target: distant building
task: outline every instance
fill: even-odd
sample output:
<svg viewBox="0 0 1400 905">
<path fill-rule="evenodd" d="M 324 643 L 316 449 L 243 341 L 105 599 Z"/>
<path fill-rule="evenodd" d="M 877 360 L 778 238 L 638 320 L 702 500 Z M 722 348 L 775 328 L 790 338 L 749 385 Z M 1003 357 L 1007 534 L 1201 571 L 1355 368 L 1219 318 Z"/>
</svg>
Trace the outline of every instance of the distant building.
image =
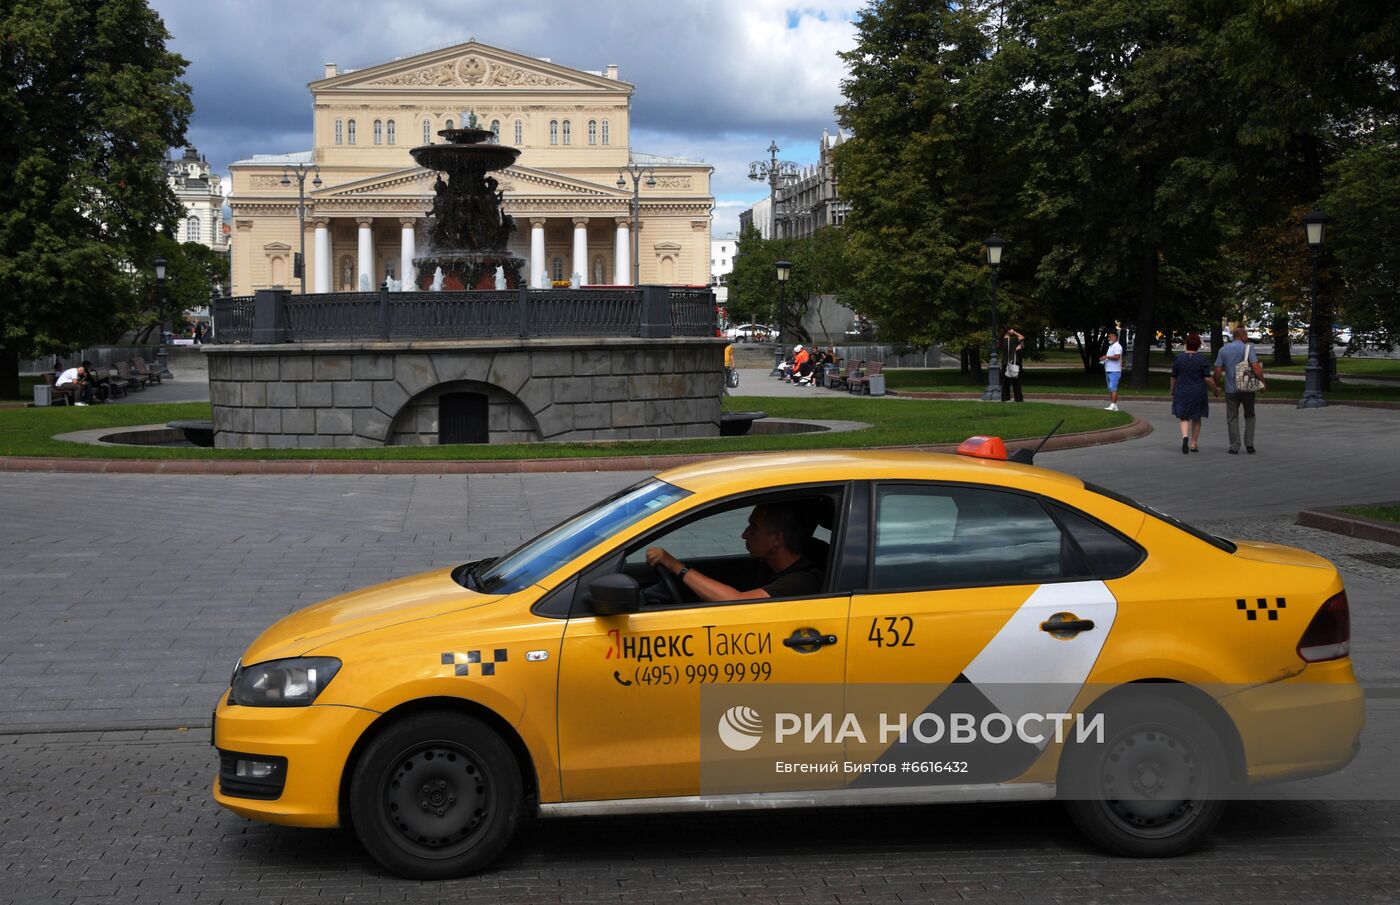
<svg viewBox="0 0 1400 905">
<path fill-rule="evenodd" d="M 770 213 L 770 199 L 764 199 L 740 214 L 740 230 L 755 227 L 763 238 L 771 238 L 776 218 L 776 235 L 783 238 L 806 238 L 825 226 L 842 226 L 851 206 L 840 199 L 833 154 L 835 149 L 845 142 L 845 136 L 839 128 L 834 136 L 824 128 L 820 142 L 818 162 L 803 169 L 796 178 L 779 187 L 777 191 L 778 211 L 775 219 Z"/>
<path fill-rule="evenodd" d="M 737 247 L 737 239 L 733 234 L 722 238 L 711 240 L 710 284 L 715 290 L 717 303 L 724 304 L 727 300 L 728 286 L 727 288 L 728 276 L 734 270 L 734 260 Z"/>
<path fill-rule="evenodd" d="M 227 231 L 224 227 L 222 215 L 223 199 L 220 176 L 212 173 L 208 161 L 193 147 L 186 147 L 181 157 L 165 160 L 166 180 L 185 209 L 185 216 L 177 226 L 175 238 L 181 242 L 197 242 L 217 251 L 228 253 L 229 248 Z"/>
</svg>

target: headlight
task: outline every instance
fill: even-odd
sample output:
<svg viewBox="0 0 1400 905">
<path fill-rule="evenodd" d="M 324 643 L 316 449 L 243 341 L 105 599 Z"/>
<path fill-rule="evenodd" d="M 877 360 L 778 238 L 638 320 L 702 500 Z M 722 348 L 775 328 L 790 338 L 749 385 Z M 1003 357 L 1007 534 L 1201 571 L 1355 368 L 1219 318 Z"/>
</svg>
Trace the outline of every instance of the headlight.
<svg viewBox="0 0 1400 905">
<path fill-rule="evenodd" d="M 306 706 L 311 704 L 330 682 L 342 664 L 336 658 L 316 657 L 275 660 L 241 667 L 235 672 L 232 683 L 232 703 L 247 706 Z"/>
</svg>

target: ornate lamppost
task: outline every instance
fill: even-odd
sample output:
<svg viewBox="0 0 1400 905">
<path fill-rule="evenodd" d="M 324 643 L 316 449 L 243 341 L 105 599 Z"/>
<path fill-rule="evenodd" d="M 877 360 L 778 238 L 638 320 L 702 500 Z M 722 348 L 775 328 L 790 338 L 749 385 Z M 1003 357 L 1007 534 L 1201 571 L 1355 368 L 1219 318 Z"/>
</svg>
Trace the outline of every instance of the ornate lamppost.
<svg viewBox="0 0 1400 905">
<path fill-rule="evenodd" d="M 775 352 L 775 363 L 770 375 L 775 377 L 783 375 L 781 367 L 785 356 L 785 342 L 784 327 L 786 311 L 785 304 L 785 287 L 790 275 L 791 263 L 785 260 L 778 260 L 776 264 L 776 273 L 779 289 L 778 329 Z"/>
<path fill-rule="evenodd" d="M 620 170 L 616 184 L 620 190 L 626 188 L 626 176 L 630 176 L 632 183 L 632 194 L 630 210 L 631 216 L 632 286 L 640 285 L 639 273 L 640 263 L 639 258 L 640 190 L 642 179 L 645 175 L 645 184 L 650 188 L 656 185 L 653 168 L 642 166 L 633 162 L 630 157 L 626 167 Z"/>
<path fill-rule="evenodd" d="M 768 182 L 770 189 L 770 233 L 768 238 L 777 239 L 778 209 L 776 194 L 780 182 L 797 178 L 799 172 L 798 165 L 790 161 L 779 161 L 776 156 L 780 149 L 773 140 L 769 147 L 770 159 L 751 162 L 749 176 L 751 180 Z"/>
<path fill-rule="evenodd" d="M 304 228 L 305 212 L 305 182 L 307 174 L 314 171 L 313 187 L 319 188 L 323 184 L 316 164 L 299 163 L 285 166 L 280 184 L 288 187 L 291 183 L 291 178 L 295 177 L 298 188 L 298 222 L 300 241 L 300 248 L 295 268 L 296 274 L 300 279 L 300 291 L 304 296 L 307 291 L 305 269 L 305 232 Z"/>
<path fill-rule="evenodd" d="M 1314 408 L 1328 406 L 1321 389 L 1321 368 L 1318 361 L 1319 330 L 1317 322 L 1318 308 L 1317 301 L 1319 260 L 1324 238 L 1325 226 L 1329 219 L 1324 213 L 1315 209 L 1303 216 L 1311 260 L 1311 308 L 1309 322 L 1308 360 L 1305 370 L 1305 391 L 1297 404 L 1297 408 Z"/>
<path fill-rule="evenodd" d="M 988 261 L 991 271 L 991 295 L 992 333 L 991 348 L 988 365 L 988 385 L 982 397 L 983 401 L 1001 401 L 1002 395 L 1000 382 L 1001 378 L 998 352 L 1000 344 L 997 322 L 997 288 L 1002 249 L 1006 244 L 1005 240 L 994 233 L 984 241 Z"/>
<path fill-rule="evenodd" d="M 165 285 L 167 270 L 167 261 L 163 256 L 159 256 L 154 259 L 153 264 L 156 279 L 157 297 L 157 305 L 162 311 L 165 304 Z M 156 358 L 161 378 L 169 377 L 173 379 L 173 374 L 169 371 L 167 352 L 165 344 L 166 324 L 162 316 L 158 326 L 160 337 Z"/>
</svg>

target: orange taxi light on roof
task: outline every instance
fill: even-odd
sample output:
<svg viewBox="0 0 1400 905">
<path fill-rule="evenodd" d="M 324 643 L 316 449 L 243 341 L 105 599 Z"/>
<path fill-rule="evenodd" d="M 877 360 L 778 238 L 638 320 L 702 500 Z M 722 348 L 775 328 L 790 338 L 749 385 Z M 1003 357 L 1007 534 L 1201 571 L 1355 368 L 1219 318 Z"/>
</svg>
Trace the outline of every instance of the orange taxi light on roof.
<svg viewBox="0 0 1400 905">
<path fill-rule="evenodd" d="M 968 437 L 957 449 L 956 454 L 974 457 L 1003 460 L 1007 460 L 1007 453 L 1005 445 L 1001 438 L 993 436 L 979 436 Z"/>
</svg>

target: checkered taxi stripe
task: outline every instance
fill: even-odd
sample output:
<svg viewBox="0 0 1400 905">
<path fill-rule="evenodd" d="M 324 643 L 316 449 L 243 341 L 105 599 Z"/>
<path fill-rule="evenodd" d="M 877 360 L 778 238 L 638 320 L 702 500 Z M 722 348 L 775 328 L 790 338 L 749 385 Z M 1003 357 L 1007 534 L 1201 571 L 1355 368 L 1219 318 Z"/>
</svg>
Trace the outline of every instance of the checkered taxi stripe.
<svg viewBox="0 0 1400 905">
<path fill-rule="evenodd" d="M 462 652 L 445 652 L 441 654 L 441 664 L 454 666 L 455 676 L 473 676 L 472 667 L 476 667 L 476 674 L 483 676 L 495 676 L 496 664 L 505 663 L 508 659 L 508 649 L 495 649 L 491 651 L 473 650 Z M 483 653 L 490 653 L 490 660 L 483 659 Z"/>
</svg>

